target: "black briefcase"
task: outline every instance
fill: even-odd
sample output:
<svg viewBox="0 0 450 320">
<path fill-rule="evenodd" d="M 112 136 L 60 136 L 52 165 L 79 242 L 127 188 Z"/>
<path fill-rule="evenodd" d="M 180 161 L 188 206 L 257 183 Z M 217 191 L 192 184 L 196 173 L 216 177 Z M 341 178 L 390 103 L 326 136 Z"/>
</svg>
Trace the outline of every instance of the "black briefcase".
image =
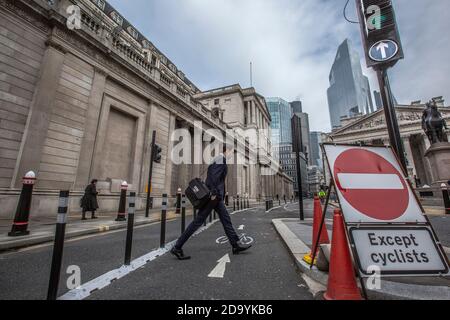
<svg viewBox="0 0 450 320">
<path fill-rule="evenodd" d="M 211 198 L 211 193 L 209 189 L 201 179 L 197 178 L 190 182 L 188 187 L 185 192 L 186 197 L 187 197 L 194 207 L 196 209 L 200 209 L 207 205 Z"/>
</svg>

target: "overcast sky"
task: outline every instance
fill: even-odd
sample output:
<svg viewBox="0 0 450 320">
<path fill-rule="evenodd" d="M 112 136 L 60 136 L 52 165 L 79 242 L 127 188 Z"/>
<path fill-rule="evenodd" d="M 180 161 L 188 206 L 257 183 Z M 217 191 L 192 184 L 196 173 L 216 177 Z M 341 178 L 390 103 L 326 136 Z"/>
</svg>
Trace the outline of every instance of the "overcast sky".
<svg viewBox="0 0 450 320">
<path fill-rule="evenodd" d="M 245 87 L 250 86 L 249 63 L 253 62 L 253 84 L 257 91 L 266 97 L 277 96 L 289 101 L 299 98 L 303 101 L 304 111 L 310 114 L 311 131 L 330 131 L 330 123 L 326 92 L 329 85 L 328 76 L 339 44 L 348 36 L 360 53 L 364 72 L 370 78 L 372 90 L 378 90 L 375 74 L 365 67 L 358 25 L 349 23 L 344 20 L 342 13 L 346 0 L 108 0 L 112 5 L 133 24 L 188 76 L 202 91 L 237 83 Z M 428 100 L 433 97 L 442 95 L 450 101 L 450 0 L 394 0 L 406 58 L 391 71 L 391 81 L 394 93 L 399 103 L 409 103 L 415 100 Z M 353 0 L 349 2 L 348 15 L 350 19 L 357 19 Z"/>
</svg>

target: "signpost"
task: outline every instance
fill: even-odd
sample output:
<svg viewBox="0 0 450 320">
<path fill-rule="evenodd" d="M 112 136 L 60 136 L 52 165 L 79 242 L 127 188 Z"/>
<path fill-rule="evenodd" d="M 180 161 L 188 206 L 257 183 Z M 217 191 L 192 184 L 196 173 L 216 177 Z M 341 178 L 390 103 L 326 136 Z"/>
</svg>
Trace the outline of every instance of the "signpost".
<svg viewBox="0 0 450 320">
<path fill-rule="evenodd" d="M 449 275 L 449 261 L 410 184 L 401 168 L 399 161 L 391 147 L 384 147 L 324 144 L 323 147 L 345 222 L 348 236 L 360 277 L 365 278 L 373 276 L 373 267 L 379 268 L 382 276 L 436 276 Z"/>
<path fill-rule="evenodd" d="M 404 170 L 407 170 L 407 165 L 404 148 L 402 143 L 396 114 L 394 101 L 390 86 L 387 69 L 394 66 L 398 61 L 404 58 L 399 31 L 397 25 L 395 11 L 391 0 L 356 0 L 356 5 L 360 22 L 361 32 L 366 58 L 367 66 L 372 68 L 376 71 L 380 89 L 390 141 L 392 147 L 397 155 Z"/>
</svg>

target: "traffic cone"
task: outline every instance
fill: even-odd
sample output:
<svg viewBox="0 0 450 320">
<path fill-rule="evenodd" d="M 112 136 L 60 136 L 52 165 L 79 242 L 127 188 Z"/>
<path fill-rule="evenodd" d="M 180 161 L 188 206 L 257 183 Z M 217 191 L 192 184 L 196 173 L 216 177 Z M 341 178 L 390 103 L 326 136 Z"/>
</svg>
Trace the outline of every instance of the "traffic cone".
<svg viewBox="0 0 450 320">
<path fill-rule="evenodd" d="M 333 231 L 330 261 L 330 265 L 327 291 L 323 297 L 327 300 L 362 300 L 362 297 L 356 282 L 356 278 L 352 261 L 352 259 L 346 236 L 343 218 L 340 210 L 336 209 L 334 214 Z"/>
<path fill-rule="evenodd" d="M 329 244 L 330 242 L 325 223 L 319 237 L 319 230 L 323 216 L 322 208 L 319 197 L 315 196 L 314 201 L 314 210 L 313 233 L 312 251 L 307 255 L 302 259 L 307 263 L 311 265 L 313 257 L 315 251 L 317 257 L 317 253 L 318 249 L 321 244 Z M 319 241 L 317 248 L 314 248 L 318 238 L 319 238 Z M 314 264 L 317 262 L 315 258 Z"/>
</svg>

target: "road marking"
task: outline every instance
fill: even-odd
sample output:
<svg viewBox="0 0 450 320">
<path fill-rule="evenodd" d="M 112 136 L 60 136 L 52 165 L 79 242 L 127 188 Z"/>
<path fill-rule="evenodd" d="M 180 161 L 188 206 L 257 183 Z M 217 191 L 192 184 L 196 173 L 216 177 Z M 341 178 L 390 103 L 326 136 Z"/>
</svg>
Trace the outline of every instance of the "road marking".
<svg viewBox="0 0 450 320">
<path fill-rule="evenodd" d="M 82 300 L 87 298 L 94 292 L 103 289 L 108 286 L 113 282 L 122 278 L 136 270 L 140 269 L 150 262 L 153 261 L 169 252 L 176 242 L 176 240 L 167 244 L 165 248 L 157 249 L 143 256 L 132 261 L 130 266 L 122 266 L 119 268 L 106 273 L 86 283 L 75 289 L 69 291 L 57 299 L 59 300 Z M 193 236 L 194 237 L 205 231 L 217 222 L 217 220 L 199 229 Z"/>
<path fill-rule="evenodd" d="M 398 175 L 392 174 L 363 174 L 343 173 L 339 173 L 338 176 L 339 182 L 343 190 L 344 189 L 362 189 L 375 190 L 379 189 L 388 190 L 403 190 L 404 186 L 401 181 Z"/>
<path fill-rule="evenodd" d="M 231 261 L 228 253 L 226 255 L 216 262 L 218 262 L 218 265 L 212 270 L 208 276 L 208 277 L 213 278 L 223 278 L 224 276 L 225 271 L 227 263 L 231 263 Z"/>
<path fill-rule="evenodd" d="M 245 226 L 246 225 L 240 225 L 238 229 L 240 231 L 244 230 Z"/>
</svg>

